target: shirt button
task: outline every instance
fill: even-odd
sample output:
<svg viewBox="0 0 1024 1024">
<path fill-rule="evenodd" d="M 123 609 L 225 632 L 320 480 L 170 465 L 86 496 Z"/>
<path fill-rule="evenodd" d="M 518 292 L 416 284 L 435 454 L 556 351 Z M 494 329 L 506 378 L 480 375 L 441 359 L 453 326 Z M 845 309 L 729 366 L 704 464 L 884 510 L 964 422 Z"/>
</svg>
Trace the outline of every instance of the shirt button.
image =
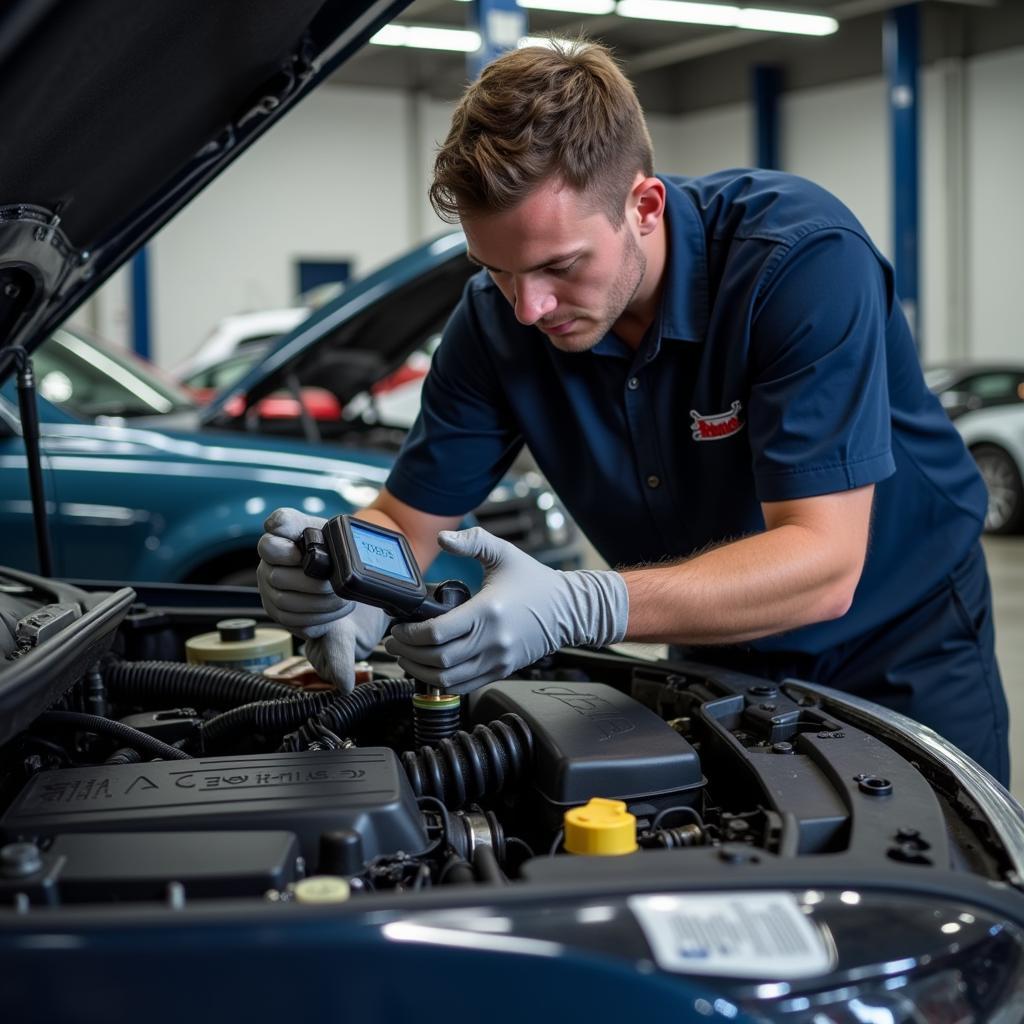
<svg viewBox="0 0 1024 1024">
<path fill-rule="evenodd" d="M 660 486 L 660 478 L 656 475 L 651 475 L 647 477 L 647 483 L 650 488 L 656 488 Z"/>
<path fill-rule="evenodd" d="M 639 379 L 636 377 L 632 377 L 628 380 L 627 385 L 630 390 L 636 390 L 639 386 Z"/>
</svg>

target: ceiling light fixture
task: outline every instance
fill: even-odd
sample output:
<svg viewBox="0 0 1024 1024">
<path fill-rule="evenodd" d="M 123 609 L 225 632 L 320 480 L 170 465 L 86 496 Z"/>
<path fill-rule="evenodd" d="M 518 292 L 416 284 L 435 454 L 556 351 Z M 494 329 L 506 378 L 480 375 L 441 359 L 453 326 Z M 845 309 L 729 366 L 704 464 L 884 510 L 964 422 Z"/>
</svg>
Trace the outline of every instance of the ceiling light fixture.
<svg viewBox="0 0 1024 1024">
<path fill-rule="evenodd" d="M 603 15 L 613 13 L 615 6 L 615 0 L 516 0 L 517 7 L 565 13 Z M 457 0 L 457 2 L 468 3 L 472 0 Z"/>
<path fill-rule="evenodd" d="M 830 35 L 838 30 L 838 22 L 831 17 L 760 8 L 747 8 L 709 3 L 687 2 L 680 0 L 619 0 L 616 11 L 620 16 L 637 19 L 709 25 L 773 32 L 819 36 Z"/>
<path fill-rule="evenodd" d="M 529 9 L 534 9 L 564 13 L 594 15 L 604 15 L 611 14 L 615 9 L 615 0 L 517 0 L 518 7 Z"/>
<path fill-rule="evenodd" d="M 469 53 L 477 51 L 481 46 L 480 34 L 471 30 L 397 24 L 384 25 L 369 41 L 375 45 L 396 46 Z"/>
</svg>

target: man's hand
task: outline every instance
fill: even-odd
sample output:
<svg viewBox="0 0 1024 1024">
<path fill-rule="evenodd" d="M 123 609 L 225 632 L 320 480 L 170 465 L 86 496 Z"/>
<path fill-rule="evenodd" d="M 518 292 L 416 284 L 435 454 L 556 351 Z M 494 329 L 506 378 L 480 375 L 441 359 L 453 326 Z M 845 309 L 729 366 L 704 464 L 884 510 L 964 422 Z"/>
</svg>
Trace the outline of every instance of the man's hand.
<svg viewBox="0 0 1024 1024">
<path fill-rule="evenodd" d="M 621 640 L 626 630 L 629 603 L 625 584 L 620 574 L 609 571 L 559 571 L 551 569 L 479 527 L 464 531 L 444 531 L 437 536 L 441 548 L 453 554 L 477 558 L 486 569 L 481 591 L 460 607 L 428 621 L 395 625 L 385 646 L 398 660 L 403 669 L 421 680 L 454 693 L 466 693 L 533 662 L 563 646 L 601 646 Z"/>
<path fill-rule="evenodd" d="M 355 686 L 355 662 L 366 657 L 381 640 L 391 621 L 390 616 L 382 610 L 373 606 L 354 603 L 354 609 L 342 618 L 328 624 L 322 634 L 306 639 L 304 648 L 306 657 L 321 678 L 335 683 L 342 692 L 350 692 Z"/>
<path fill-rule="evenodd" d="M 296 543 L 306 527 L 322 528 L 326 520 L 306 515 L 294 509 L 276 509 L 266 520 L 258 548 L 261 559 L 257 572 L 257 582 L 264 608 L 275 621 L 306 640 L 306 656 L 321 677 L 335 683 L 345 692 L 354 687 L 354 661 L 366 656 L 386 632 L 390 619 L 382 610 L 338 598 L 328 581 L 307 577 L 301 569 L 301 553 Z"/>
</svg>

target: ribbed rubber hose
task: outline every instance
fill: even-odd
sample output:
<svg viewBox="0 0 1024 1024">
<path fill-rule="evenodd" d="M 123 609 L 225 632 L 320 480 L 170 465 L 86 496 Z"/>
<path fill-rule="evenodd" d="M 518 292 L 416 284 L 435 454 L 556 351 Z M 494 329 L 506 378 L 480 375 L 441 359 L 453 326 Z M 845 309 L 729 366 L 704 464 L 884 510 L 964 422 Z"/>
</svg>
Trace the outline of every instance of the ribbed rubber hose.
<svg viewBox="0 0 1024 1024">
<path fill-rule="evenodd" d="M 118 749 L 104 761 L 104 765 L 118 765 L 139 763 L 142 759 L 138 751 L 130 747 L 124 747 Z"/>
<path fill-rule="evenodd" d="M 261 674 L 209 665 L 159 661 L 132 662 L 117 660 L 103 665 L 103 679 L 110 695 L 121 702 L 157 707 L 197 705 L 203 708 L 229 708 L 255 701 L 294 697 L 298 692 L 294 687 L 268 679 Z"/>
<path fill-rule="evenodd" d="M 129 746 L 138 750 L 166 760 L 177 759 L 190 759 L 190 755 L 143 732 L 125 725 L 118 721 L 84 713 L 61 711 L 47 711 L 38 717 L 35 723 L 43 725 L 65 725 L 72 726 L 82 731 L 110 736 L 123 746 Z"/>
<path fill-rule="evenodd" d="M 532 761 L 533 737 L 528 723 L 517 714 L 507 713 L 489 725 L 477 725 L 471 733 L 459 730 L 453 738 L 442 740 L 436 747 L 424 746 L 417 751 L 407 751 L 402 756 L 402 761 L 416 796 L 436 796 L 450 809 L 457 809 L 508 788 L 524 776 Z"/>
<path fill-rule="evenodd" d="M 382 680 L 359 686 L 343 697 L 334 700 L 318 715 L 320 723 L 340 736 L 344 736 L 371 713 L 400 704 L 407 704 L 416 692 L 415 680 L 408 678 Z"/>
<path fill-rule="evenodd" d="M 372 713 L 410 700 L 415 690 L 415 682 L 406 678 L 363 684 L 344 696 L 319 693 L 285 700 L 263 701 L 246 704 L 215 716 L 200 725 L 200 735 L 205 750 L 236 737 L 252 733 L 279 735 L 296 728 L 314 716 L 325 726 L 343 736 Z"/>
</svg>

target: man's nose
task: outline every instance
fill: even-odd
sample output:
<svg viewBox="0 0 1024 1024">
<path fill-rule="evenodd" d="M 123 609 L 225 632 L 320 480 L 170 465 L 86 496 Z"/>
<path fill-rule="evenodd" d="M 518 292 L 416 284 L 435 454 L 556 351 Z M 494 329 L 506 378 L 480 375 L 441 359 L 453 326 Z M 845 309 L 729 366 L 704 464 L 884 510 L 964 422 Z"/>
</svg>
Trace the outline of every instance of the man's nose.
<svg viewBox="0 0 1024 1024">
<path fill-rule="evenodd" d="M 549 288 L 540 281 L 522 278 L 514 282 L 513 306 L 517 320 L 524 325 L 532 325 L 554 310 L 557 305 L 557 299 Z"/>
</svg>

